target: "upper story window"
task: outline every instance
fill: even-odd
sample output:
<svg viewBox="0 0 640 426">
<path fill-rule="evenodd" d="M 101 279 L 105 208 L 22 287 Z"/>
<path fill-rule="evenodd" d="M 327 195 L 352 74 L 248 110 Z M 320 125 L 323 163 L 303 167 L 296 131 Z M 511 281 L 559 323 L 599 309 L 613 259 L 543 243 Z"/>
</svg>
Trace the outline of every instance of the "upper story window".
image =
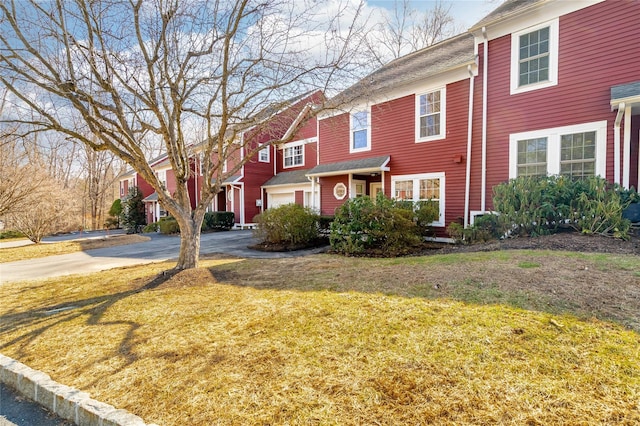
<svg viewBox="0 0 640 426">
<path fill-rule="evenodd" d="M 553 20 L 512 34 L 511 57 L 511 94 L 514 94 L 556 85 L 558 80 L 558 19 Z"/>
<path fill-rule="evenodd" d="M 351 123 L 350 151 L 355 152 L 369 150 L 371 149 L 370 142 L 369 110 L 365 110 L 353 113 L 352 112 L 350 121 Z"/>
<path fill-rule="evenodd" d="M 417 114 L 416 121 L 416 140 L 419 142 L 440 139 L 445 137 L 445 106 L 446 102 L 445 89 L 441 88 L 436 90 L 416 95 L 416 110 Z"/>
<path fill-rule="evenodd" d="M 575 178 L 582 178 L 595 175 L 606 176 L 606 121 L 595 122 L 510 135 L 510 178 L 521 176 L 563 175 Z"/>
<path fill-rule="evenodd" d="M 158 171 L 155 173 L 162 187 L 166 189 L 167 188 L 167 184 L 166 179 L 167 171 L 165 170 L 160 170 L 162 171 Z"/>
<path fill-rule="evenodd" d="M 260 150 L 258 156 L 259 162 L 269 162 L 269 146 L 265 146 L 261 149 Z"/>
<path fill-rule="evenodd" d="M 304 165 L 304 145 L 296 145 L 294 146 L 289 146 L 284 148 L 284 168 L 302 166 Z"/>
</svg>

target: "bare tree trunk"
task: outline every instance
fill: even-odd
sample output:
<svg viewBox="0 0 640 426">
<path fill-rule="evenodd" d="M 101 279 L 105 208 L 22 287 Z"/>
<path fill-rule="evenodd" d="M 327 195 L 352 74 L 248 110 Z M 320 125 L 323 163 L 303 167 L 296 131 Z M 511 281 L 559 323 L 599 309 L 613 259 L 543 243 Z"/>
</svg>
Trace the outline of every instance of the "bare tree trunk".
<svg viewBox="0 0 640 426">
<path fill-rule="evenodd" d="M 180 225 L 180 236 L 181 240 L 179 256 L 175 270 L 182 270 L 197 267 L 199 258 L 201 234 L 200 231 L 205 213 L 199 214 L 194 212 L 194 217 L 176 217 L 176 219 Z"/>
</svg>

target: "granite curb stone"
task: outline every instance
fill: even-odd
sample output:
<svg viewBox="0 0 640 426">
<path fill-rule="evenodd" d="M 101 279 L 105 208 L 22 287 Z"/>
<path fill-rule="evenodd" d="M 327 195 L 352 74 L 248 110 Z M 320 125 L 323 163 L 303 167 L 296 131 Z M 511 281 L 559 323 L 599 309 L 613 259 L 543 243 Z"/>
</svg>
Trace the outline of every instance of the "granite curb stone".
<svg viewBox="0 0 640 426">
<path fill-rule="evenodd" d="M 68 386 L 55 382 L 47 374 L 29 367 L 9 357 L 0 354 L 0 382 L 15 389 L 29 399 L 38 403 L 63 418 L 72 421 L 80 426 L 158 426 L 154 424 L 146 424 L 143 419 L 125 410 L 118 409 L 108 404 L 92 399 L 89 394 Z"/>
</svg>

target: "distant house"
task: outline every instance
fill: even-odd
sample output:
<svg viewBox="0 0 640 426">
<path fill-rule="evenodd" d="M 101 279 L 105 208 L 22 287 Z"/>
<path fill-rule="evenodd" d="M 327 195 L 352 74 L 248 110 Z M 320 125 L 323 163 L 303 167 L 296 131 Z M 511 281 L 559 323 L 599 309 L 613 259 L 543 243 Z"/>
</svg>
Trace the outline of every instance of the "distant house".
<svg viewBox="0 0 640 426">
<path fill-rule="evenodd" d="M 234 211 L 236 227 L 250 227 L 254 225 L 254 218 L 270 205 L 277 206 L 290 201 L 308 205 L 312 203 L 309 193 L 311 185 L 310 180 L 303 176 L 305 182 L 292 182 L 290 173 L 298 173 L 317 164 L 317 125 L 312 113 L 312 107 L 325 99 L 320 91 L 299 96 L 282 103 L 279 109 L 267 108 L 259 113 L 256 125 L 239 134 L 236 149 L 231 151 L 221 165 L 225 173 L 240 164 L 252 152 L 257 152 L 242 165 L 234 175 L 227 177 L 221 186 L 221 191 L 214 197 L 208 211 Z M 168 215 L 159 202 L 158 195 L 148 183 L 131 169 L 120 176 L 120 195 L 125 198 L 132 186 L 138 186 L 143 193 L 148 224 Z M 201 153 L 195 145 L 192 163 L 192 176 L 187 182 L 192 208 L 200 201 L 203 178 L 201 170 Z M 151 168 L 170 193 L 176 190 L 175 176 L 166 154 L 151 160 Z M 282 144 L 273 143 L 282 140 L 290 141 Z M 282 175 L 279 180 L 272 180 L 278 174 Z M 283 177 L 288 183 L 282 186 Z M 265 149 L 259 149 L 262 144 Z"/>
</svg>

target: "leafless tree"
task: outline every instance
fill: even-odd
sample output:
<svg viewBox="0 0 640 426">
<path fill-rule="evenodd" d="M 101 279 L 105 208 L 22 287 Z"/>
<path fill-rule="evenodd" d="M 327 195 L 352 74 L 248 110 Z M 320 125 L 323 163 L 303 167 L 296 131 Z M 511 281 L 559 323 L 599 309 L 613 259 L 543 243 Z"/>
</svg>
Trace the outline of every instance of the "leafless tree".
<svg viewBox="0 0 640 426">
<path fill-rule="evenodd" d="M 179 223 L 182 242 L 176 269 L 197 267 L 200 242 L 200 228 L 206 209 L 226 178 L 238 172 L 244 161 L 250 161 L 260 146 L 247 146 L 241 162 L 223 172 L 224 159 L 235 155 L 245 142 L 242 133 L 261 124 L 258 112 L 283 107 L 279 102 L 313 89 L 328 89 L 328 83 L 351 81 L 353 71 L 361 71 L 359 64 L 353 64 L 356 35 L 360 30 L 362 4 L 353 8 L 353 1 L 333 2 L 331 20 L 318 16 L 319 2 L 312 0 L 115 0 L 75 1 L 7 0 L 0 3 L 0 82 L 13 94 L 14 110 L 8 121 L 19 124 L 23 135 L 36 131 L 54 131 L 81 142 L 97 151 L 110 151 L 135 169 L 158 193 L 160 203 Z M 159 142 L 167 154 L 177 182 L 177 190 L 171 195 L 156 177 L 144 152 Z M 201 154 L 204 180 L 199 204 L 192 210 L 187 183 L 194 173 L 192 159 Z"/>
<path fill-rule="evenodd" d="M 411 0 L 394 0 L 393 7 L 388 12 L 384 12 L 381 20 L 375 29 L 366 35 L 368 50 L 371 56 L 378 65 L 383 65 L 393 59 L 434 44 L 459 32 L 454 19 L 450 12 L 452 5 L 446 5 L 439 1 L 429 10 L 421 11 L 414 8 Z"/>
<path fill-rule="evenodd" d="M 27 194 L 23 202 L 15 204 L 8 215 L 11 221 L 12 228 L 16 229 L 21 232 L 29 239 L 35 243 L 39 243 L 43 237 L 61 229 L 68 213 L 65 201 L 65 193 L 59 182 L 53 179 L 42 170 L 27 166 L 30 170 L 30 178 L 37 182 Z"/>
<path fill-rule="evenodd" d="M 83 203 L 86 207 L 86 212 L 90 217 L 91 222 L 90 226 L 92 230 L 101 228 L 104 222 L 105 211 L 112 200 L 108 196 L 113 193 L 113 186 L 116 181 L 116 174 L 114 170 L 116 157 L 113 153 L 106 151 L 96 151 L 85 145 L 82 155 L 83 173 L 82 180 L 84 181 L 83 190 Z"/>
</svg>

